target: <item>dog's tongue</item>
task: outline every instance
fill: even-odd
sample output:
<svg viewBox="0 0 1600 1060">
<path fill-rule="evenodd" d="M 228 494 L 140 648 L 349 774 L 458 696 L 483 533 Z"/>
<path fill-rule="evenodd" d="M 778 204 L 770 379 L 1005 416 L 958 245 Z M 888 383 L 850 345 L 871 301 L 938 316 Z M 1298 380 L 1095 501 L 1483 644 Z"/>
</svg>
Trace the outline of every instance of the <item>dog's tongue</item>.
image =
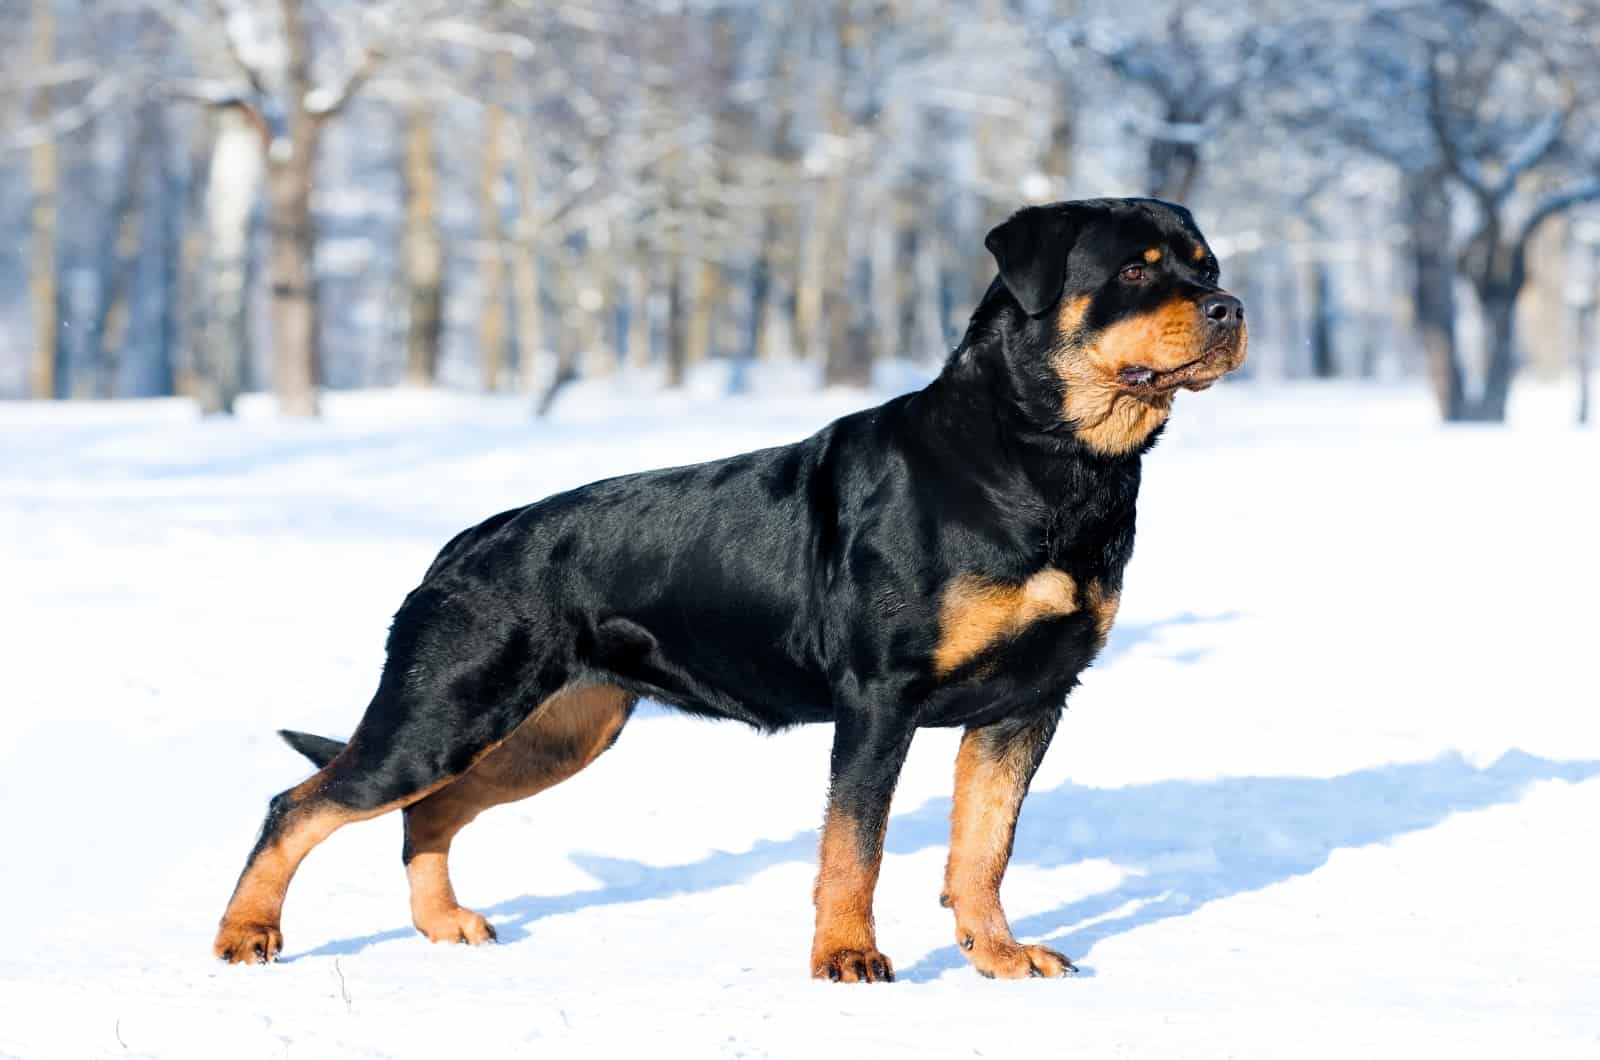
<svg viewBox="0 0 1600 1060">
<path fill-rule="evenodd" d="M 1154 379 L 1155 373 L 1152 369 L 1140 366 L 1129 366 L 1121 369 L 1119 373 L 1121 380 L 1125 383 L 1131 385 L 1146 385 Z"/>
</svg>

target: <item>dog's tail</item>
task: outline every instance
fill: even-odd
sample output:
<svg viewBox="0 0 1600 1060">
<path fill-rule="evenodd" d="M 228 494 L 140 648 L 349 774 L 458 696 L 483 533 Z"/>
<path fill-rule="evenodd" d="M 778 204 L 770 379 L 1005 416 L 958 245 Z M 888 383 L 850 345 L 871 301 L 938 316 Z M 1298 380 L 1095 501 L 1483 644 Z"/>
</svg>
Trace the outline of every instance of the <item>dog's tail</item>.
<svg viewBox="0 0 1600 1060">
<path fill-rule="evenodd" d="M 289 730 L 280 730 L 279 735 L 290 747 L 308 759 L 319 768 L 324 767 L 346 747 L 344 742 L 306 733 Z"/>
</svg>

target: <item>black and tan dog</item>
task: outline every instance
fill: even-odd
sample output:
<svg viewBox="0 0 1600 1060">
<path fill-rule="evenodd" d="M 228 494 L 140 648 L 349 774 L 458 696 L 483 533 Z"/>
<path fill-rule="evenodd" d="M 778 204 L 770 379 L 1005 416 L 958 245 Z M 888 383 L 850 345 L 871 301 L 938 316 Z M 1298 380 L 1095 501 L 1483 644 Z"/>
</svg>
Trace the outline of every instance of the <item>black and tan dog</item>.
<svg viewBox="0 0 1600 1060">
<path fill-rule="evenodd" d="M 1015 941 L 998 899 L 1020 805 L 1071 689 L 1107 638 L 1133 542 L 1141 455 L 1155 442 L 1179 389 L 1201 390 L 1243 362 L 1247 338 L 1240 301 L 1218 288 L 1218 263 L 1186 210 L 1151 199 L 1077 201 L 1021 210 L 986 238 L 1000 271 L 939 377 L 924 389 L 839 420 L 797 444 L 597 483 L 489 518 L 448 543 L 394 617 L 379 688 L 349 743 L 284 733 L 321 770 L 275 798 L 216 934 L 215 953 L 225 961 L 269 961 L 279 952 L 281 904 L 301 858 L 339 826 L 402 808 L 413 921 L 433 941 L 485 942 L 495 936 L 486 918 L 457 904 L 446 869 L 451 838 L 485 808 L 526 798 L 577 773 L 613 743 L 639 697 L 769 730 L 810 722 L 833 722 L 831 777 L 816 886 L 812 976 L 847 981 L 892 980 L 892 963 L 876 947 L 872 906 L 892 790 L 916 728 L 963 725 L 942 901 L 954 911 L 957 942 L 978 971 L 989 976 L 1061 975 L 1075 969 L 1060 953 Z"/>
</svg>

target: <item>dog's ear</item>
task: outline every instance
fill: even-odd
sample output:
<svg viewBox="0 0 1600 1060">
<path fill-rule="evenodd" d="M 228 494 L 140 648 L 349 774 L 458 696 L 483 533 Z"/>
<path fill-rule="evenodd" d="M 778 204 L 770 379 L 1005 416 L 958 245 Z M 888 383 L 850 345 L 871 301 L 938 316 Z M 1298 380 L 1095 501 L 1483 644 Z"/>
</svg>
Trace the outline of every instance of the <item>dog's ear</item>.
<svg viewBox="0 0 1600 1060">
<path fill-rule="evenodd" d="M 1037 316 L 1055 304 L 1063 291 L 1068 256 L 1081 224 L 1081 215 L 1064 203 L 1050 206 L 1026 207 L 989 232 L 984 245 L 995 257 L 1002 281 L 1029 316 Z"/>
</svg>

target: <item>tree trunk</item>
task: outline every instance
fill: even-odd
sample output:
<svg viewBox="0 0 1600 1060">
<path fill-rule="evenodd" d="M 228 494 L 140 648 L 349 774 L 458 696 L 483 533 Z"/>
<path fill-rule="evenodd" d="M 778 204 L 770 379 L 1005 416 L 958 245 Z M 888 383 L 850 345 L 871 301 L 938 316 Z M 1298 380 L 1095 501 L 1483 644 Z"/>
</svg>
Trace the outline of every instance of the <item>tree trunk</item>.
<svg viewBox="0 0 1600 1060">
<path fill-rule="evenodd" d="M 1325 261 L 1318 259 L 1311 262 L 1311 311 L 1310 334 L 1311 370 L 1313 378 L 1330 379 L 1338 376 L 1338 366 L 1335 356 L 1333 336 L 1334 315 L 1330 269 Z"/>
<path fill-rule="evenodd" d="M 155 149 L 158 204 L 156 234 L 159 269 L 159 311 L 151 392 L 156 396 L 169 396 L 177 393 L 178 359 L 182 331 L 179 305 L 182 294 L 183 247 L 186 233 L 185 185 L 194 179 L 193 173 L 184 174 L 175 164 L 171 116 L 163 109 L 158 112 Z"/>
<path fill-rule="evenodd" d="M 611 256 L 609 239 L 590 231 L 584 241 L 585 248 L 576 271 L 577 299 L 571 309 L 576 315 L 580 349 L 583 360 L 581 370 L 586 377 L 606 377 L 612 375 L 616 366 L 615 349 L 610 339 L 613 303 L 610 262 Z"/>
<path fill-rule="evenodd" d="M 542 376 L 555 374 L 542 366 L 547 346 L 536 225 L 536 198 L 534 159 L 530 137 L 523 126 L 518 139 L 515 163 L 518 215 L 513 273 L 518 359 L 518 382 L 524 393 L 537 393 L 546 381 Z"/>
<path fill-rule="evenodd" d="M 769 266 L 769 279 L 760 314 L 754 354 L 760 360 L 771 360 L 781 356 L 791 358 L 795 356 L 797 347 L 794 337 L 793 316 L 794 299 L 791 288 L 784 283 L 784 276 L 793 276 L 776 266 Z"/>
<path fill-rule="evenodd" d="M 651 263 L 644 249 L 639 247 L 635 255 L 635 261 L 629 272 L 627 340 L 627 362 L 633 370 L 642 370 L 650 363 L 652 352 L 651 302 L 652 290 L 652 276 Z"/>
<path fill-rule="evenodd" d="M 830 244 L 837 257 L 826 271 L 822 311 L 827 342 L 823 357 L 823 385 L 864 387 L 871 382 L 872 348 L 856 293 L 868 286 L 860 281 L 858 264 L 862 259 L 858 242 L 862 233 L 848 222 L 854 214 L 854 182 L 840 180 Z"/>
<path fill-rule="evenodd" d="M 687 346 L 687 317 L 683 287 L 684 262 L 675 256 L 667 265 L 668 283 L 666 295 L 667 327 L 666 373 L 665 386 L 669 388 L 681 387 L 686 378 Z"/>
<path fill-rule="evenodd" d="M 539 269 L 539 254 L 531 240 L 519 241 L 513 269 L 513 293 L 515 305 L 518 382 L 523 392 L 536 392 L 539 388 L 545 348 L 544 333 L 544 314 Z"/>
<path fill-rule="evenodd" d="M 555 370 L 536 405 L 535 414 L 542 417 L 549 412 L 562 389 L 579 378 L 579 366 L 583 340 L 578 327 L 570 325 L 560 327 L 556 335 L 558 347 Z M 558 304 L 576 307 L 576 263 L 565 260 L 555 271 Z"/>
<path fill-rule="evenodd" d="M 250 350 L 248 305 L 251 274 L 250 247 L 250 220 L 259 193 L 262 165 L 259 124 L 245 106 L 231 103 L 214 110 L 215 125 L 205 201 L 204 267 L 197 272 L 194 292 L 203 303 L 190 382 L 195 397 L 203 414 L 231 413 L 242 384 Z"/>
<path fill-rule="evenodd" d="M 507 356 L 504 241 L 500 196 L 504 151 L 505 113 L 500 101 L 502 90 L 510 80 L 511 54 L 500 50 L 492 57 L 489 96 L 484 112 L 482 161 L 480 177 L 480 217 L 482 249 L 480 287 L 480 338 L 484 388 L 492 393 L 501 387 Z"/>
<path fill-rule="evenodd" d="M 287 137 L 274 128 L 265 138 L 268 193 L 271 211 L 271 246 L 269 269 L 274 365 L 274 387 L 282 414 L 293 416 L 316 416 L 319 410 L 317 390 L 320 375 L 319 322 L 314 263 L 315 233 L 311 204 L 312 183 L 323 118 L 306 110 L 306 99 L 312 88 L 310 35 L 300 0 L 280 0 L 285 48 L 284 85 Z"/>
<path fill-rule="evenodd" d="M 59 338 L 57 255 L 57 203 L 59 176 L 56 143 L 45 135 L 31 150 L 30 162 L 32 201 L 31 220 L 30 285 L 35 341 L 31 367 L 31 391 L 34 398 L 47 399 L 58 397 L 57 371 Z M 34 0 L 32 15 L 34 34 L 32 59 L 35 70 L 41 74 L 53 67 L 55 54 L 53 0 Z M 49 90 L 42 86 L 35 90 L 31 118 L 43 127 L 51 118 L 51 103 Z"/>
<path fill-rule="evenodd" d="M 1179 203 L 1188 203 L 1197 179 L 1200 165 L 1199 145 L 1191 140 L 1176 140 L 1156 138 L 1151 140 L 1148 150 L 1148 183 L 1153 197 Z M 1175 104 L 1167 108 L 1166 120 L 1170 125 L 1179 126 L 1198 124 L 1201 118 L 1188 114 L 1185 107 Z"/>
<path fill-rule="evenodd" d="M 134 113 L 135 137 L 123 164 L 119 189 L 108 214 L 117 234 L 102 266 L 105 276 L 98 288 L 102 292 L 89 339 L 91 362 L 94 366 L 93 391 L 98 398 L 112 398 L 118 390 L 131 316 L 131 296 L 141 252 L 145 243 L 147 160 L 157 139 L 161 115 L 156 103 L 148 101 Z"/>
<path fill-rule="evenodd" d="M 748 363 L 764 355 L 763 338 L 768 323 L 769 297 L 772 290 L 773 255 L 776 251 L 778 225 L 777 206 L 770 206 L 763 211 L 761 232 L 748 275 L 744 334 L 738 344 L 736 356 L 740 362 L 734 377 L 735 391 L 740 392 L 748 387 Z"/>
<path fill-rule="evenodd" d="M 268 185 L 272 216 L 272 247 L 269 261 L 274 352 L 274 387 L 282 413 L 291 416 L 316 416 L 319 410 L 317 390 L 320 369 L 317 300 L 314 265 L 315 238 L 310 204 L 311 188 L 311 162 L 315 141 L 314 132 L 295 148 L 288 160 L 269 160 Z"/>
<path fill-rule="evenodd" d="M 712 261 L 701 259 L 693 264 L 695 282 L 688 324 L 687 345 L 687 362 L 691 367 L 709 360 L 714 352 L 714 319 L 722 294 L 721 269 Z"/>
<path fill-rule="evenodd" d="M 1442 417 L 1450 422 L 1461 418 L 1465 405 L 1464 382 L 1458 355 L 1455 288 L 1455 267 L 1448 243 L 1440 234 L 1450 231 L 1450 205 L 1441 175 L 1431 171 L 1409 175 L 1406 186 L 1409 245 L 1413 268 L 1413 298 L 1414 314 Z"/>
<path fill-rule="evenodd" d="M 100 212 L 98 201 L 86 202 L 83 206 L 62 211 L 61 203 L 73 204 L 73 188 L 99 187 L 100 168 L 96 160 L 106 141 L 119 139 L 120 123 L 95 116 L 62 140 L 60 147 L 58 234 L 62 244 L 57 264 L 59 336 L 56 385 L 57 396 L 70 400 L 85 400 L 94 397 L 100 365 L 95 326 L 104 303 L 105 283 L 110 277 L 117 212 L 113 204 Z M 74 231 L 93 230 L 92 242 L 74 237 Z M 103 135 L 101 124 L 113 127 Z"/>
<path fill-rule="evenodd" d="M 210 349 L 208 345 L 210 272 L 209 255 L 212 249 L 210 184 L 213 164 L 222 123 L 222 111 L 211 109 L 187 142 L 187 167 L 182 208 L 181 240 L 177 250 L 176 275 L 171 289 L 176 297 L 174 328 L 180 352 L 175 361 L 174 393 L 194 399 L 204 408 Z M 259 170 L 259 149 L 247 143 L 251 163 Z"/>
<path fill-rule="evenodd" d="M 853 314 L 850 299 L 840 289 L 828 292 L 824 305 L 824 312 L 827 318 L 828 347 L 824 363 L 823 386 L 865 387 L 870 385 L 872 376 L 870 342 L 865 330 Z"/>
<path fill-rule="evenodd" d="M 873 348 L 873 359 L 884 360 L 901 356 L 904 352 L 901 334 L 902 278 L 903 272 L 898 262 L 901 212 L 899 202 L 890 189 L 884 189 L 876 224 L 873 229 L 871 243 L 870 326 L 868 332 Z"/>
<path fill-rule="evenodd" d="M 1576 421 L 1579 426 L 1587 426 L 1592 418 L 1591 390 L 1591 366 L 1595 336 L 1596 305 L 1591 296 L 1590 300 L 1578 309 L 1576 316 L 1576 335 L 1575 366 L 1577 375 L 1578 397 Z"/>
<path fill-rule="evenodd" d="M 1047 145 L 1044 163 L 1045 175 L 1050 178 L 1053 186 L 1050 198 L 1064 198 L 1072 178 L 1076 137 L 1076 114 L 1072 100 L 1058 98 L 1056 112 L 1051 124 L 1050 138 Z"/>
<path fill-rule="evenodd" d="M 1479 290 L 1480 304 L 1488 324 L 1488 362 L 1483 392 L 1464 417 L 1477 422 L 1503 422 L 1506 416 L 1509 392 L 1516 370 L 1515 341 L 1515 312 L 1519 291 L 1499 285 Z"/>
<path fill-rule="evenodd" d="M 430 103 L 418 99 L 407 111 L 403 175 L 405 202 L 404 265 L 408 307 L 406 381 L 412 386 L 431 387 L 436 383 L 443 323 L 443 249 L 438 215 L 436 163 L 433 142 L 434 117 Z"/>
<path fill-rule="evenodd" d="M 923 226 L 916 232 L 915 269 L 916 282 L 914 342 L 918 345 L 918 358 L 934 358 L 941 361 L 948 355 L 951 344 L 946 324 L 942 293 L 942 273 L 939 249 L 939 237 L 933 226 Z"/>
<path fill-rule="evenodd" d="M 826 270 L 830 267 L 841 267 L 839 262 L 831 260 L 827 236 L 834 226 L 832 218 L 843 192 L 843 180 L 837 176 L 829 175 L 821 178 L 812 194 L 813 204 L 799 256 L 794 315 L 794 333 L 796 348 L 800 356 L 807 358 L 820 357 L 823 353 L 823 306 Z"/>
<path fill-rule="evenodd" d="M 1363 236 L 1360 243 L 1361 259 L 1375 265 L 1357 269 L 1354 276 L 1357 304 L 1362 307 L 1358 364 L 1359 379 L 1370 381 L 1377 377 L 1380 356 L 1392 333 L 1387 315 L 1375 311 L 1375 307 L 1387 306 L 1392 279 L 1389 273 L 1393 259 L 1384 240 L 1373 235 L 1385 226 L 1374 202 L 1363 210 Z"/>
</svg>

